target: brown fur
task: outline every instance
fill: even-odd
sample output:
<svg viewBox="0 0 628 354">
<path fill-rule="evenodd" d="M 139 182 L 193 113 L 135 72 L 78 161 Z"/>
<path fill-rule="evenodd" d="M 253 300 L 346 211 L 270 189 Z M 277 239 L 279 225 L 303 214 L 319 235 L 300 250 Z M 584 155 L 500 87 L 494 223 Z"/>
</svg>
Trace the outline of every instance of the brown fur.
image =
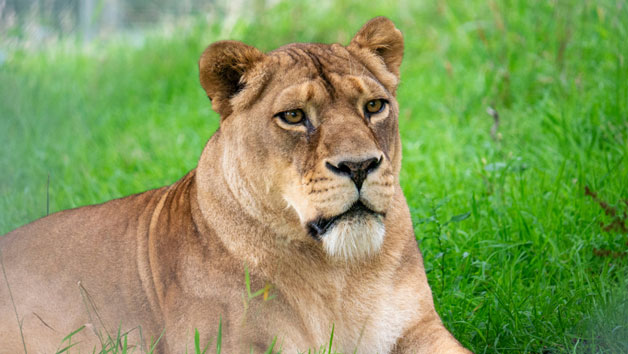
<svg viewBox="0 0 628 354">
<path fill-rule="evenodd" d="M 221 127 L 206 145 L 197 168 L 173 185 L 101 204 L 56 213 L 13 231 L 0 239 L 3 263 L 30 353 L 51 352 L 60 347 L 62 338 L 82 325 L 88 325 L 72 342 L 88 352 L 107 334 L 115 337 L 118 327 L 124 332 L 130 331 L 129 343 L 146 347 L 165 330 L 156 352 L 180 353 L 193 350 L 194 328 L 199 330 L 203 344 L 216 336 L 220 319 L 222 323 L 224 352 L 263 352 L 275 337 L 285 353 L 315 349 L 328 342 L 333 324 L 336 351 L 366 353 L 468 353 L 444 327 L 435 311 L 420 252 L 415 241 L 410 214 L 399 184 L 401 149 L 397 119 L 399 110 L 395 97 L 403 51 L 403 37 L 390 21 L 380 16 L 365 24 L 348 46 L 316 44 L 291 44 L 266 54 L 233 40 L 214 43 L 204 52 L 199 63 L 201 83 L 221 117 Z M 371 242 L 370 233 L 355 235 L 357 246 L 335 256 L 328 252 L 338 245 L 308 235 L 308 222 L 341 214 L 358 199 L 380 216 L 361 226 L 368 230 L 375 224 L 386 228 L 382 243 Z M 5 281 L 0 284 L 0 353 L 17 353 L 23 347 Z M 365 180 L 360 193 L 348 177 L 331 171 L 326 162 L 334 165 L 375 156 L 382 162 Z M 276 113 L 301 108 L 309 118 L 309 125 L 290 125 L 275 117 Z M 389 103 L 384 111 L 367 119 L 361 108 L 371 99 L 386 99 Z M 250 271 L 251 291 L 266 288 L 266 294 L 251 298 L 246 293 L 244 266 Z M 351 235 L 352 227 L 364 220 L 356 218 L 343 235 Z M 373 246 L 368 253 L 360 249 L 362 244 Z"/>
</svg>

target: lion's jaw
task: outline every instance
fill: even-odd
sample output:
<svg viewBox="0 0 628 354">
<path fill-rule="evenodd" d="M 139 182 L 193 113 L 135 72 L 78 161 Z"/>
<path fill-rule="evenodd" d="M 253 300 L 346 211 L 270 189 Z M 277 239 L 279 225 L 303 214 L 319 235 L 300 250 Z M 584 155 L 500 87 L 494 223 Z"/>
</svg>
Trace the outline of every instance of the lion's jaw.
<svg viewBox="0 0 628 354">
<path fill-rule="evenodd" d="M 384 216 L 380 214 L 372 214 L 364 211 L 352 212 L 350 211 L 332 223 L 334 224 L 321 236 L 324 249 L 331 258 L 340 260 L 353 261 L 370 257 L 378 252 L 384 240 L 385 230 L 385 226 L 383 220 Z"/>
</svg>

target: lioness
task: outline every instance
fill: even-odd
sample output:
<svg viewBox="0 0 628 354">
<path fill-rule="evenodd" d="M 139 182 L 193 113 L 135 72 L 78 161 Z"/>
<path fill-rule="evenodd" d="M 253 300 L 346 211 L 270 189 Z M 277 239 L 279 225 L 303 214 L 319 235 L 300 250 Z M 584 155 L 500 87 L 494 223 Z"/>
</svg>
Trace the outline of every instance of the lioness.
<svg viewBox="0 0 628 354">
<path fill-rule="evenodd" d="M 347 46 L 293 43 L 266 54 L 238 41 L 220 41 L 209 46 L 199 59 L 200 81 L 221 121 L 220 128 L 208 142 L 195 169 L 173 185 L 101 204 L 56 213 L 13 231 L 0 239 L 1 253 L 6 276 L 0 283 L 0 353 L 22 352 L 21 323 L 26 349 L 31 353 L 49 353 L 70 343 L 62 338 L 85 325 L 71 340 L 84 352 L 100 346 L 102 341 L 128 331 L 128 342 L 148 349 L 163 332 L 157 344 L 157 353 L 180 353 L 193 350 L 196 328 L 203 344 L 216 337 L 221 323 L 223 352 L 263 352 L 274 342 L 285 353 L 305 352 L 330 342 L 332 327 L 334 350 L 345 353 L 468 353 L 444 327 L 435 310 L 408 209 L 400 187 L 401 147 L 397 118 L 399 110 L 395 97 L 404 47 L 401 32 L 386 18 L 378 17 L 365 24 Z"/>
</svg>

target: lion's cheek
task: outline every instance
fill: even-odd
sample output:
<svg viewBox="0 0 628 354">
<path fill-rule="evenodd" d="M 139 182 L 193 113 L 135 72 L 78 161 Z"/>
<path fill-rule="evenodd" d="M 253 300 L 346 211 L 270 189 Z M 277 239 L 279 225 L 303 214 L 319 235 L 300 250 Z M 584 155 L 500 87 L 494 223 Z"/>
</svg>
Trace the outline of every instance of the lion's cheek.
<svg viewBox="0 0 628 354">
<path fill-rule="evenodd" d="M 317 210 L 317 217 L 332 217 L 347 211 L 359 198 L 359 194 L 353 183 L 347 179 L 343 179 L 328 185 L 322 185 L 318 184 L 313 186 L 307 190 L 308 195 L 308 199 L 313 207 Z"/>
<path fill-rule="evenodd" d="M 366 181 L 360 193 L 360 200 L 369 208 L 377 212 L 385 214 L 391 203 L 394 192 L 394 176 L 390 175 L 380 178 Z"/>
<path fill-rule="evenodd" d="M 299 191 L 294 187 L 289 189 L 282 195 L 287 204 L 287 208 L 294 210 L 298 217 L 299 221 L 302 225 L 306 224 L 308 220 L 313 220 L 316 216 L 316 212 L 315 208 L 311 207 L 309 201 L 304 194 Z"/>
</svg>

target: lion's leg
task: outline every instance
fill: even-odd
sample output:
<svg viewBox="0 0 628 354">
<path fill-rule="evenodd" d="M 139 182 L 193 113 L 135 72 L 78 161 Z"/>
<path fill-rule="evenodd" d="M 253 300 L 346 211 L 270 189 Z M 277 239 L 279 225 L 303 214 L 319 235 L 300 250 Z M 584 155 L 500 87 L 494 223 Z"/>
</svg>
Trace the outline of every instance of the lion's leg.
<svg viewBox="0 0 628 354">
<path fill-rule="evenodd" d="M 423 353 L 427 354 L 450 353 L 472 353 L 464 348 L 443 325 L 438 315 L 434 312 L 433 314 L 424 316 L 422 320 L 412 325 L 397 342 L 393 352 L 395 354 L 418 354 Z"/>
</svg>

